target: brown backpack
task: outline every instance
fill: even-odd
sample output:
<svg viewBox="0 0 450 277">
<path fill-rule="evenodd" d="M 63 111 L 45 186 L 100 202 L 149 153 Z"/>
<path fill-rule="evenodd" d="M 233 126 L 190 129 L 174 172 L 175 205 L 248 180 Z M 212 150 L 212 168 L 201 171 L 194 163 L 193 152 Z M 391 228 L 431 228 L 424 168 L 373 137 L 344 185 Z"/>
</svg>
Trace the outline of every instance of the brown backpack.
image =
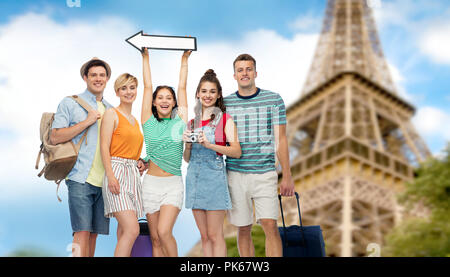
<svg viewBox="0 0 450 277">
<path fill-rule="evenodd" d="M 54 145 L 50 144 L 50 136 L 55 113 L 50 113 L 46 112 L 42 114 L 40 125 L 40 138 L 41 142 L 40 149 L 36 162 L 35 168 L 38 169 L 41 155 L 42 153 L 44 156 L 45 165 L 38 175 L 39 178 L 44 174 L 45 179 L 53 181 L 57 184 L 56 194 L 59 202 L 61 202 L 58 192 L 60 182 L 65 179 L 75 165 L 81 145 L 84 140 L 87 145 L 87 140 L 85 141 L 88 129 L 83 135 L 78 144 L 75 145 L 71 140 L 67 142 Z M 87 111 L 92 110 L 92 107 L 76 95 L 69 96 Z"/>
</svg>

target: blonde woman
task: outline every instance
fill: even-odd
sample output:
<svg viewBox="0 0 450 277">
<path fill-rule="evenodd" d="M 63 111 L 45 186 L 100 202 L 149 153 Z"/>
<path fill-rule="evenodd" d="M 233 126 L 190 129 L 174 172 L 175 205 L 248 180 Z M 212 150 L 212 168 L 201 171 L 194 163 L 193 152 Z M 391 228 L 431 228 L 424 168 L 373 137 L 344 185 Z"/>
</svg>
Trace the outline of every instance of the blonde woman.
<svg viewBox="0 0 450 277">
<path fill-rule="evenodd" d="M 143 217 L 142 194 L 142 190 L 138 165 L 143 143 L 143 138 L 138 121 L 132 116 L 132 105 L 136 98 L 138 81 L 135 77 L 125 72 L 117 78 L 114 87 L 116 94 L 120 99 L 120 103 L 118 107 L 109 109 L 104 113 L 100 136 L 100 144 L 102 160 L 105 170 L 103 189 L 103 195 L 105 210 L 105 217 L 109 218 L 115 217 L 118 222 L 117 237 L 118 241 L 115 249 L 114 256 L 125 257 L 130 257 L 132 247 L 139 233 L 139 229 L 138 218 Z"/>
</svg>

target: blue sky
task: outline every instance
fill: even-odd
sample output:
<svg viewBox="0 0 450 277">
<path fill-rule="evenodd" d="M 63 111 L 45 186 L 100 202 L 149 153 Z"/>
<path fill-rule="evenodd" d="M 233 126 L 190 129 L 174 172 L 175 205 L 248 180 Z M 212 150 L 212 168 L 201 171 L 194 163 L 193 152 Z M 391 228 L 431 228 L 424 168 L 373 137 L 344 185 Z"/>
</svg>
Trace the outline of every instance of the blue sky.
<svg viewBox="0 0 450 277">
<path fill-rule="evenodd" d="M 69 256 L 66 246 L 72 241 L 65 185 L 60 188 L 63 204 L 56 201 L 54 184 L 37 178 L 33 168 L 39 144 L 38 136 L 40 115 L 44 111 L 54 111 L 63 96 L 81 92 L 86 87 L 77 73 L 82 63 L 94 56 L 107 59 L 113 69 L 112 80 L 123 72 L 129 72 L 141 79 L 141 60 L 138 52 L 124 42 L 126 38 L 141 30 L 150 33 L 172 35 L 190 35 L 198 38 L 198 51 L 191 56 L 188 86 L 189 96 L 193 100 L 193 90 L 202 74 L 209 68 L 215 69 L 227 95 L 236 89 L 232 74 L 232 61 L 237 54 L 248 51 L 258 60 L 258 74 L 257 85 L 280 93 L 288 106 L 298 98 L 314 52 L 326 4 L 326 0 L 268 0 L 122 1 L 81 0 L 81 8 L 68 8 L 65 0 L 43 1 L 0 1 L 0 152 L 0 257 L 18 248 L 33 246 L 59 256 Z M 382 0 L 375 3 L 374 11 L 383 50 L 400 94 L 418 109 L 412 121 L 432 152 L 437 155 L 450 139 L 450 5 L 448 0 Z M 151 51 L 151 61 L 155 84 L 177 85 L 180 53 Z M 190 210 L 183 210 L 173 231 L 179 243 L 179 252 L 183 256 L 199 238 Z M 110 236 L 99 237 L 97 256 L 111 256 L 114 250 L 116 222 L 112 220 Z M 112 91 L 113 81 L 110 81 L 104 96 L 114 104 L 118 103 Z M 138 118 L 141 102 L 137 101 L 133 113 Z"/>
<path fill-rule="evenodd" d="M 322 10 L 325 6 L 325 2 L 321 0 L 302 1 L 290 0 L 277 1 L 269 0 L 244 0 L 240 1 L 218 0 L 213 1 L 203 0 L 185 1 L 181 0 L 169 1 L 146 1 L 132 0 L 128 1 L 118 0 L 113 1 L 81 0 L 81 8 L 68 9 L 65 0 L 39 1 L 16 1 L 12 2 L 6 1 L 0 5 L 2 21 L 12 15 L 27 11 L 35 11 L 40 12 L 46 9 L 52 12 L 52 16 L 61 22 L 76 18 L 80 19 L 89 20 L 101 14 L 121 17 L 144 29 L 152 29 L 156 26 L 167 34 L 187 34 L 201 37 L 206 40 L 215 39 L 234 39 L 245 32 L 260 28 L 278 29 L 285 36 L 293 35 L 287 25 L 292 21 L 304 10 L 312 11 L 318 14 L 322 14 Z"/>
</svg>

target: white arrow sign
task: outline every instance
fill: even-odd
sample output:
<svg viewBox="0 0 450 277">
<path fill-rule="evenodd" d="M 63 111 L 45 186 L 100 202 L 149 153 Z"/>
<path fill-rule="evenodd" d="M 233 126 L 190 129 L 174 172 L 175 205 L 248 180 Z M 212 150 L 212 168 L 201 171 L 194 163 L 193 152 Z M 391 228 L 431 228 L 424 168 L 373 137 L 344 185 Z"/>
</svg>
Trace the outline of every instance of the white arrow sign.
<svg viewBox="0 0 450 277">
<path fill-rule="evenodd" d="M 143 31 L 141 31 L 126 39 L 128 43 L 140 51 L 144 48 L 156 49 L 167 50 L 190 50 L 197 51 L 196 37 L 167 36 L 155 35 L 151 35 L 143 34 Z"/>
</svg>

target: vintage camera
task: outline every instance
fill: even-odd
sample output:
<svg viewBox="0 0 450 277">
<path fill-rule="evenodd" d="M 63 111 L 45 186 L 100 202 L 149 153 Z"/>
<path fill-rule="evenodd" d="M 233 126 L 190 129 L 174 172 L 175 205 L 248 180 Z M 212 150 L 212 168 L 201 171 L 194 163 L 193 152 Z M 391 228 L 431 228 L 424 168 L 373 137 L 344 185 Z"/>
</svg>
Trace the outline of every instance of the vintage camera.
<svg viewBox="0 0 450 277">
<path fill-rule="evenodd" d="M 192 143 L 196 143 L 198 142 L 199 134 L 198 132 L 192 132 L 188 137 L 188 141 Z"/>
</svg>

